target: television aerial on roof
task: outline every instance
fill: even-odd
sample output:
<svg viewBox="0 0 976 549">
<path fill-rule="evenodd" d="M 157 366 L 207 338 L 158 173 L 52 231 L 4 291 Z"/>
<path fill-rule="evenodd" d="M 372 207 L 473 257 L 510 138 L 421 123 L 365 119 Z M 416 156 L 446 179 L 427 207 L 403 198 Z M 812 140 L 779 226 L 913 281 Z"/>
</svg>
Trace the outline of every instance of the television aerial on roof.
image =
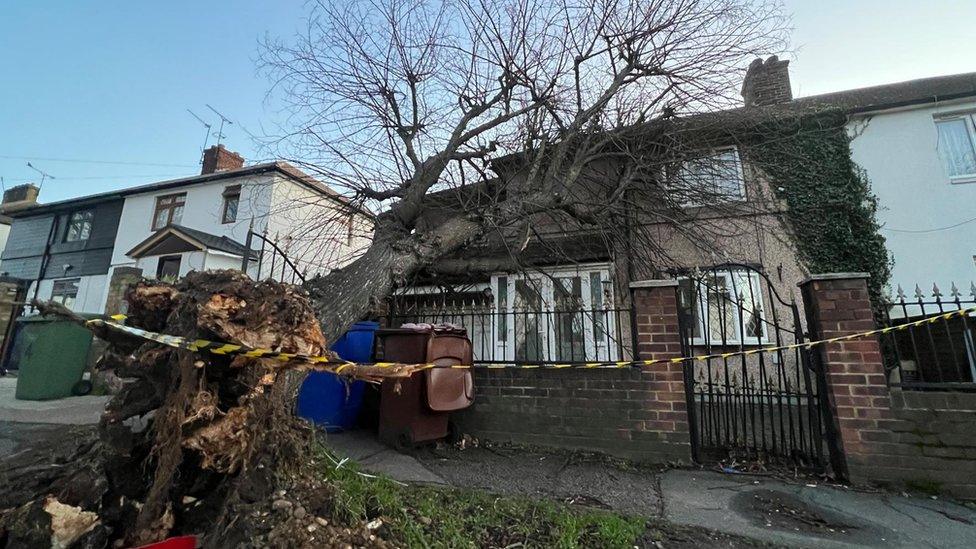
<svg viewBox="0 0 976 549">
<path fill-rule="evenodd" d="M 27 167 L 28 167 L 37 172 L 41 175 L 41 179 L 38 186 L 38 192 L 43 188 L 43 184 L 46 179 L 50 179 L 54 180 L 57 178 L 45 172 L 34 166 L 31 162 L 27 162 Z"/>
<path fill-rule="evenodd" d="M 220 117 L 221 122 L 218 130 L 216 134 L 217 142 L 215 143 L 219 146 L 222 138 L 226 137 L 223 133 L 224 124 L 231 125 L 234 123 L 225 116 L 210 105 L 205 103 L 205 106 L 213 112 Z"/>
</svg>

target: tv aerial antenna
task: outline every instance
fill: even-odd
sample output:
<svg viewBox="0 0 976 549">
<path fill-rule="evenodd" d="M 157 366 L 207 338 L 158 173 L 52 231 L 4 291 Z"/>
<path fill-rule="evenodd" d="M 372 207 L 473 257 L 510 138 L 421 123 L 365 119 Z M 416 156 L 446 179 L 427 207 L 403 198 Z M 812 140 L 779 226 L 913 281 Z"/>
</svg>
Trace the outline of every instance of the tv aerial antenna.
<svg viewBox="0 0 976 549">
<path fill-rule="evenodd" d="M 212 125 L 201 118 L 188 108 L 185 110 L 198 121 L 206 128 L 206 134 L 204 142 L 201 151 L 205 150 L 211 133 Z M 201 162 L 202 164 L 202 157 Z"/>
<path fill-rule="evenodd" d="M 226 137 L 223 133 L 224 124 L 231 125 L 234 123 L 229 119 L 210 105 L 205 103 L 205 106 L 217 115 L 221 120 L 219 128 L 215 135 L 217 139 L 217 144 L 219 147 L 220 140 Z"/>
<path fill-rule="evenodd" d="M 41 175 L 41 180 L 38 186 L 38 192 L 43 188 L 43 184 L 46 179 L 50 179 L 55 180 L 56 178 L 54 176 L 47 173 L 34 166 L 33 166 L 31 162 L 27 162 L 27 166 Z"/>
</svg>

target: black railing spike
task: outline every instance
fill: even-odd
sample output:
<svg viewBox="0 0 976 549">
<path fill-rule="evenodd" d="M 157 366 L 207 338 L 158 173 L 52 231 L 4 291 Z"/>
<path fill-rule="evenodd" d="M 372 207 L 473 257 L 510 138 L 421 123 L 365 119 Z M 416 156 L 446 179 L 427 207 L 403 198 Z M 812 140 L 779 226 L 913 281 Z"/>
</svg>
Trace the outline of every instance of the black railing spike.
<svg viewBox="0 0 976 549">
<path fill-rule="evenodd" d="M 954 282 L 951 282 L 950 292 L 950 296 L 957 300 L 958 300 L 961 294 L 960 293 L 957 287 Z"/>
<path fill-rule="evenodd" d="M 937 284 L 933 283 L 932 294 L 932 296 L 936 298 L 937 301 L 941 298 L 942 294 L 940 290 L 937 285 Z"/>
<path fill-rule="evenodd" d="M 897 287 L 896 297 L 900 298 L 899 299 L 899 300 L 904 301 L 906 297 L 906 295 L 900 283 Z"/>
<path fill-rule="evenodd" d="M 976 282 L 971 282 L 971 290 L 970 294 L 975 300 L 976 298 Z"/>
<path fill-rule="evenodd" d="M 917 283 L 915 286 L 915 297 L 920 300 L 923 300 L 925 297 L 924 293 L 921 291 L 920 287 Z"/>
</svg>

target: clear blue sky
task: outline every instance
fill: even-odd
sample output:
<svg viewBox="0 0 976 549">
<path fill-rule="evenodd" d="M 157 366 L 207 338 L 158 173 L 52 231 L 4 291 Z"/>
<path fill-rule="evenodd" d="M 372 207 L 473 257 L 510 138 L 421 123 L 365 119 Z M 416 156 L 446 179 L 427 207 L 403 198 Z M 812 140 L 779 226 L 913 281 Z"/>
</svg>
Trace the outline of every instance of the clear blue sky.
<svg viewBox="0 0 976 549">
<path fill-rule="evenodd" d="M 44 182 L 41 201 L 50 201 L 196 173 L 205 129 L 184 110 L 188 108 L 216 123 L 218 118 L 203 105 L 209 103 L 236 122 L 225 130 L 227 147 L 242 153 L 250 161 L 261 161 L 246 129 L 260 134 L 261 126 L 277 118 L 263 99 L 269 84 L 254 68 L 258 40 L 266 34 L 288 36 L 301 27 L 307 8 L 303 0 L 211 2 L 56 1 L 4 0 L 0 6 L 0 170 L 7 187 L 38 178 L 22 157 L 128 162 L 133 165 L 36 160 L 35 165 L 58 178 Z M 897 0 L 787 0 L 787 7 L 795 13 L 791 73 L 795 94 L 807 95 L 935 75 L 976 71 L 976 31 L 976 2 Z"/>
</svg>

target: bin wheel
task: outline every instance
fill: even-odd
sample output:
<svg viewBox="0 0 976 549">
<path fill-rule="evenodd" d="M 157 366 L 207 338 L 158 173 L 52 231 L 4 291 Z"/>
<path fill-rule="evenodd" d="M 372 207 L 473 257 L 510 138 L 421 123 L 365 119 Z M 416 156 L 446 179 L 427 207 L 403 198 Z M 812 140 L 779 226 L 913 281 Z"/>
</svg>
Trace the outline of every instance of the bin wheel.
<svg viewBox="0 0 976 549">
<path fill-rule="evenodd" d="M 73 395 L 78 396 L 83 396 L 87 395 L 91 393 L 93 389 L 93 385 L 91 381 L 87 380 L 81 380 L 74 384 L 71 391 Z"/>
<path fill-rule="evenodd" d="M 397 436 L 396 441 L 395 448 L 397 451 L 404 452 L 412 451 L 414 448 L 414 442 L 411 436 L 408 432 L 403 432 Z"/>
<path fill-rule="evenodd" d="M 463 434 L 457 424 L 452 420 L 448 421 L 448 429 L 446 438 L 446 442 L 452 445 L 455 445 L 461 442 Z"/>
</svg>

